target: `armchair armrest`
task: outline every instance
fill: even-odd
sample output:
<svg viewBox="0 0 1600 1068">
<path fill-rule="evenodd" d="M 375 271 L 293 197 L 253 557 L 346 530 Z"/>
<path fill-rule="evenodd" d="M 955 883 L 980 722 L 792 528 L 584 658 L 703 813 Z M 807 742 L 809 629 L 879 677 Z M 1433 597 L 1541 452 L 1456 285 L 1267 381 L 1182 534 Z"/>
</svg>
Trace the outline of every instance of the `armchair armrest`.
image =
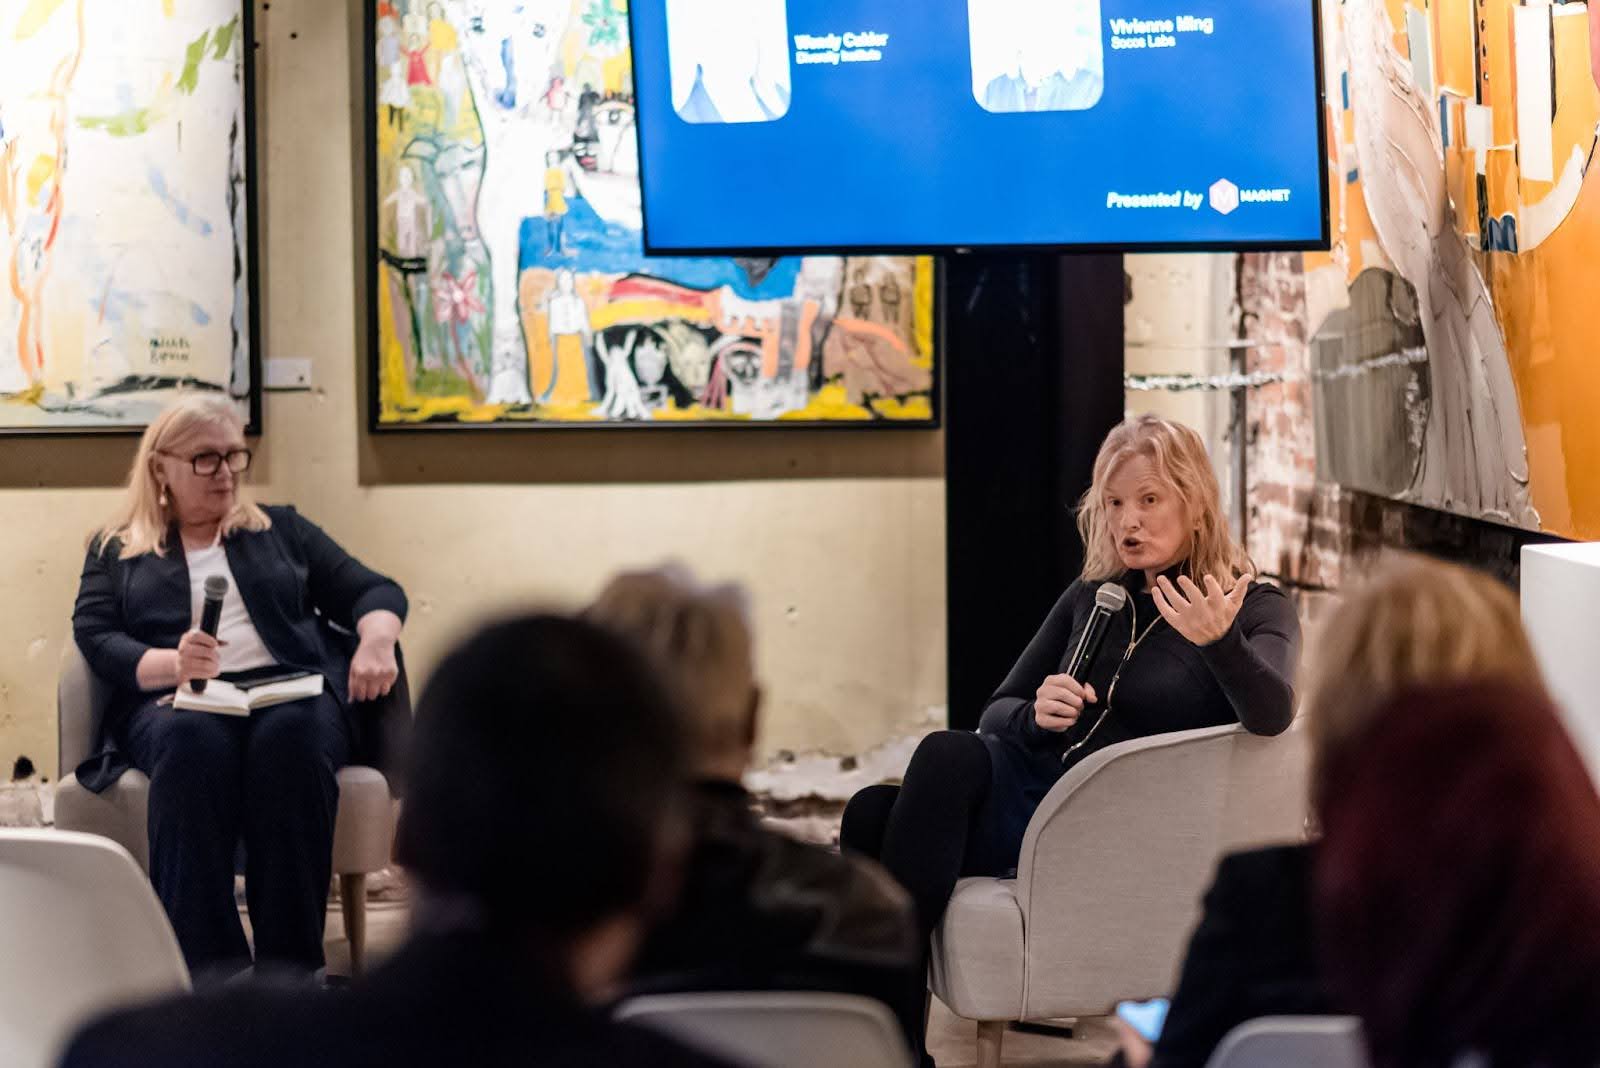
<svg viewBox="0 0 1600 1068">
<path fill-rule="evenodd" d="M 111 702 L 113 688 L 93 672 L 69 630 L 62 651 L 57 690 L 58 736 L 58 780 L 71 773 L 79 764 L 90 756 L 102 721 Z"/>
<path fill-rule="evenodd" d="M 1106 1012 L 1113 1000 L 1169 994 L 1186 938 L 1198 915 L 1200 896 L 1222 854 L 1230 849 L 1303 837 L 1305 809 L 1304 732 L 1295 728 L 1275 738 L 1257 737 L 1234 724 L 1136 739 L 1097 751 L 1063 776 L 1039 806 L 1024 837 L 1019 860 L 1017 895 L 1025 928 L 1025 1006 L 1028 1018 Z"/>
<path fill-rule="evenodd" d="M 1126 784 L 1135 788 L 1148 773 L 1143 769 L 1151 754 L 1180 747 L 1186 754 L 1197 744 L 1246 734 L 1242 725 L 1234 724 L 1143 737 L 1112 745 L 1091 754 L 1063 775 L 1046 795 L 1031 818 L 1022 843 L 1018 867 L 1018 897 L 1026 913 L 1036 880 L 1048 885 L 1066 874 L 1051 858 L 1071 854 L 1084 836 L 1111 830 L 1129 845 L 1148 840 L 1138 833 L 1145 830 L 1160 838 L 1161 827 L 1145 827 L 1146 814 L 1138 803 L 1140 790 L 1125 794 L 1120 787 L 1129 775 L 1135 777 Z M 1196 760 L 1161 761 L 1197 774 L 1214 769 L 1214 760 L 1206 762 L 1202 751 L 1195 750 Z M 1076 860 L 1087 863 L 1088 858 L 1080 856 Z"/>
</svg>

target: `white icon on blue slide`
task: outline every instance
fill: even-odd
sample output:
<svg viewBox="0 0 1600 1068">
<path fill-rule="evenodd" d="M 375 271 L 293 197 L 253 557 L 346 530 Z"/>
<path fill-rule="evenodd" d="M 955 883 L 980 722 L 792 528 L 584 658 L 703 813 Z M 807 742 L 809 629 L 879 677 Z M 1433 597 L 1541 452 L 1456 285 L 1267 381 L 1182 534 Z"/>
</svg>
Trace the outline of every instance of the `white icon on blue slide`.
<svg viewBox="0 0 1600 1068">
<path fill-rule="evenodd" d="M 677 113 L 686 122 L 704 124 L 767 122 L 781 118 L 789 111 L 791 88 L 786 0 L 666 0 L 672 102 Z"/>
<path fill-rule="evenodd" d="M 1214 210 L 1223 215 L 1229 215 L 1240 206 L 1240 191 L 1236 184 L 1226 179 L 1220 179 L 1209 188 L 1209 203 Z"/>
<path fill-rule="evenodd" d="M 973 94 L 980 107 L 995 113 L 1087 110 L 1098 104 L 1104 89 L 1104 61 L 1099 0 L 968 0 Z"/>
</svg>

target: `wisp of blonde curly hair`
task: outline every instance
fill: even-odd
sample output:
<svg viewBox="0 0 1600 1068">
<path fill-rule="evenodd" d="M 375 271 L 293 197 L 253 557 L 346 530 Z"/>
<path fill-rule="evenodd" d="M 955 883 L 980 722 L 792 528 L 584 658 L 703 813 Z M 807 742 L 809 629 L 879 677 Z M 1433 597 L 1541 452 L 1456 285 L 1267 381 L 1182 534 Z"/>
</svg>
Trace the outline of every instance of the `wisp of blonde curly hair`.
<svg viewBox="0 0 1600 1068">
<path fill-rule="evenodd" d="M 1185 563 L 1191 576 L 1214 575 L 1226 585 L 1241 574 L 1255 572 L 1247 553 L 1235 538 L 1222 510 L 1219 484 L 1202 440 L 1193 429 L 1149 413 L 1125 419 L 1108 434 L 1096 458 L 1091 486 L 1081 500 L 1076 516 L 1085 554 L 1082 578 L 1090 582 L 1117 579 L 1126 574 L 1104 511 L 1107 482 L 1125 461 L 1137 455 L 1149 459 L 1158 475 L 1180 498 L 1193 531 Z"/>
<path fill-rule="evenodd" d="M 175 451 L 201 427 L 225 426 L 242 431 L 243 423 L 233 402 L 218 393 L 187 392 L 170 403 L 145 430 L 130 471 L 122 499 L 111 520 L 96 532 L 91 540 L 105 553 L 113 542 L 119 544 L 119 558 L 127 559 L 150 553 L 165 555 L 168 529 L 174 518 L 170 508 L 161 504 L 161 489 L 156 473 L 156 454 Z M 236 483 L 234 508 L 222 523 L 221 535 L 225 537 L 235 530 L 264 530 L 271 526 L 269 516 L 251 499 L 243 483 Z"/>
<path fill-rule="evenodd" d="M 1447 685 L 1493 678 L 1543 688 L 1543 679 L 1522 625 L 1518 598 L 1508 587 L 1488 575 L 1461 566 L 1411 554 L 1395 554 L 1383 560 L 1365 579 L 1346 593 L 1313 630 L 1302 706 L 1312 747 L 1314 805 L 1319 811 L 1332 786 L 1324 780 L 1324 769 L 1335 765 L 1372 730 L 1377 709 L 1398 691 L 1416 686 Z"/>
<path fill-rule="evenodd" d="M 753 714 L 759 691 L 755 676 L 753 638 L 746 592 L 737 585 L 705 586 L 681 565 L 669 564 L 654 570 L 627 572 L 615 576 L 582 615 L 643 647 L 684 710 L 692 761 L 701 774 L 748 761 Z"/>
</svg>

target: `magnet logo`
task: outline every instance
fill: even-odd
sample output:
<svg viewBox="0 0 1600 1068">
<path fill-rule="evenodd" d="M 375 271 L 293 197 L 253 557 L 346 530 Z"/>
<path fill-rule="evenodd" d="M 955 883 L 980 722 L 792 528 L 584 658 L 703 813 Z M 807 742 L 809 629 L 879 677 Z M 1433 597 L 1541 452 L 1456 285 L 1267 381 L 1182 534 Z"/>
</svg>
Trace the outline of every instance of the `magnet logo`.
<svg viewBox="0 0 1600 1068">
<path fill-rule="evenodd" d="M 1229 215 L 1238 208 L 1240 201 L 1239 190 L 1237 186 L 1229 180 L 1221 179 L 1214 183 L 1209 190 L 1209 201 L 1212 208 L 1222 215 Z"/>
</svg>

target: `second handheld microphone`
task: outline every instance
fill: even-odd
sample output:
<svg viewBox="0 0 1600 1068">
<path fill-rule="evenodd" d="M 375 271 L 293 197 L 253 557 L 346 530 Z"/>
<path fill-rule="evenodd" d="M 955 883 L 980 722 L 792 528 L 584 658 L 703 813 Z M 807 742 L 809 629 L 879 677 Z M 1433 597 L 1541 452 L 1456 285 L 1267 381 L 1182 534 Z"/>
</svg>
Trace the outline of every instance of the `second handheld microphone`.
<svg viewBox="0 0 1600 1068">
<path fill-rule="evenodd" d="M 204 600 L 198 629 L 212 637 L 217 634 L 223 602 L 229 589 L 229 580 L 225 575 L 213 574 L 206 578 L 204 584 Z M 195 694 L 205 692 L 207 679 L 192 679 L 190 685 Z"/>
</svg>

